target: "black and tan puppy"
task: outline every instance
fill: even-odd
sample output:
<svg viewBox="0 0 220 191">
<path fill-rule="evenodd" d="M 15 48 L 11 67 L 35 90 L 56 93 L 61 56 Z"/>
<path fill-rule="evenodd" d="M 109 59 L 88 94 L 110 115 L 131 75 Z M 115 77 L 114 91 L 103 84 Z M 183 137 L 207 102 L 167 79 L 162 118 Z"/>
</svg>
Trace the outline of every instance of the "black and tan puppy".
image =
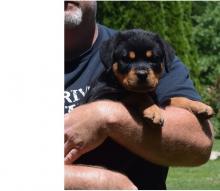
<svg viewBox="0 0 220 191">
<path fill-rule="evenodd" d="M 92 89 L 89 95 L 89 101 L 93 101 L 98 99 L 109 98 L 115 99 L 116 96 L 121 101 L 129 105 L 135 105 L 143 114 L 144 119 L 151 122 L 157 126 L 161 126 L 163 123 L 163 119 L 159 107 L 154 102 L 150 95 L 156 88 L 160 79 L 163 70 L 169 71 L 171 65 L 174 58 L 175 54 L 171 46 L 162 39 L 156 34 L 151 32 L 147 32 L 140 29 L 134 29 L 121 32 L 118 33 L 107 41 L 103 43 L 100 53 L 101 59 L 106 69 Z M 168 100 L 169 104 L 187 109 L 204 118 L 209 118 L 213 115 L 213 111 L 211 107 L 198 101 L 194 101 L 181 97 L 175 97 Z"/>
</svg>

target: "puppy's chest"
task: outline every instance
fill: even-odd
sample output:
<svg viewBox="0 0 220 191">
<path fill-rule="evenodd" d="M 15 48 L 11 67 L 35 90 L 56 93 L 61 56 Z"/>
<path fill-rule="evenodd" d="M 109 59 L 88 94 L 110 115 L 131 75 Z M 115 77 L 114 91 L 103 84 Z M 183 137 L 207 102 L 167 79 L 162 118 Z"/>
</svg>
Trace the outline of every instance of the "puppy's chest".
<svg viewBox="0 0 220 191">
<path fill-rule="evenodd" d="M 147 93 L 138 93 L 126 91 L 124 94 L 119 97 L 120 101 L 126 105 L 129 106 L 139 109 L 143 109 L 149 107 L 154 104 L 156 99 L 155 98 L 155 94 L 153 92 Z"/>
</svg>

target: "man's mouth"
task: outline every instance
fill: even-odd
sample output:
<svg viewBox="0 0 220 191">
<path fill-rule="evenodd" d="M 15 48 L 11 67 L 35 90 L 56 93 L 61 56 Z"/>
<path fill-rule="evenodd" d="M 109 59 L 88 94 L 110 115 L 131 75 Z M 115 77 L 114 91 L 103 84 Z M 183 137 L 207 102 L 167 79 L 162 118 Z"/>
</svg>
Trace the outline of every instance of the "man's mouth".
<svg viewBox="0 0 220 191">
<path fill-rule="evenodd" d="M 79 1 L 64 1 L 64 9 L 65 11 L 69 11 L 73 10 L 77 7 L 79 7 Z"/>
</svg>

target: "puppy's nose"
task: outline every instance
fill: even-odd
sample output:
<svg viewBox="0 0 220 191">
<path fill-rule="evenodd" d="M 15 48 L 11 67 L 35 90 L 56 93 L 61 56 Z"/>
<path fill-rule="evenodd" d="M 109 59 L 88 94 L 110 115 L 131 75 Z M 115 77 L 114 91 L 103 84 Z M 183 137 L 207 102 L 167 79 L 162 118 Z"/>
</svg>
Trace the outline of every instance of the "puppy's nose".
<svg viewBox="0 0 220 191">
<path fill-rule="evenodd" d="M 138 78 L 139 81 L 145 81 L 147 77 L 147 75 L 146 71 L 137 71 L 136 74 Z"/>
</svg>

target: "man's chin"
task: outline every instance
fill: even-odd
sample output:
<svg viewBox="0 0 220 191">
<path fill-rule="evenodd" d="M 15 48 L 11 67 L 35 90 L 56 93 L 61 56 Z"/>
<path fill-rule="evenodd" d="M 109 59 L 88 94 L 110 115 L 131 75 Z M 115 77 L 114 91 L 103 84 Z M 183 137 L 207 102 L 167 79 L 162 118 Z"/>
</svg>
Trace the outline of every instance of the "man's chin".
<svg viewBox="0 0 220 191">
<path fill-rule="evenodd" d="M 80 25 L 82 21 L 82 13 L 81 9 L 77 9 L 77 10 L 73 12 L 69 11 L 65 11 L 65 18 L 64 22 L 66 27 L 70 28 L 74 28 Z"/>
<path fill-rule="evenodd" d="M 73 29 L 80 25 L 80 23 L 66 22 L 65 20 L 64 25 L 65 23 L 65 28 L 69 29 Z"/>
</svg>

